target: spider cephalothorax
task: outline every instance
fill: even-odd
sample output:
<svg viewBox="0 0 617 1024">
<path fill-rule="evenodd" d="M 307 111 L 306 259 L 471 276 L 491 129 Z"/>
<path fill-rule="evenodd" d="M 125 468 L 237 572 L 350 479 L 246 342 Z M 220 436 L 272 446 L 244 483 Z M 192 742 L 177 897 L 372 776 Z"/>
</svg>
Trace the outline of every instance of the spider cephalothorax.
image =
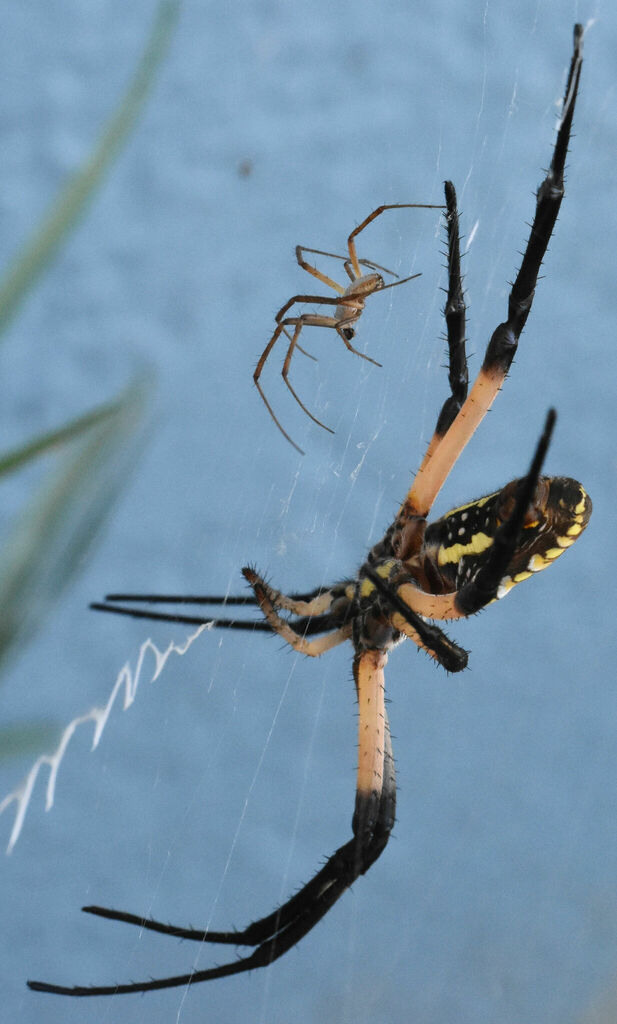
<svg viewBox="0 0 617 1024">
<path fill-rule="evenodd" d="M 460 270 L 458 214 L 454 186 L 445 182 L 449 282 L 445 316 L 448 337 L 450 394 L 443 405 L 429 448 L 393 523 L 371 551 L 355 577 L 305 594 L 286 595 L 268 585 L 253 568 L 242 570 L 254 593 L 249 597 L 175 597 L 151 595 L 109 595 L 105 604 L 92 607 L 143 618 L 276 632 L 298 652 L 316 657 L 348 639 L 354 648 L 353 669 L 359 708 L 358 770 L 351 839 L 336 850 L 314 877 L 281 907 L 240 931 L 207 931 L 171 926 L 142 916 L 95 906 L 83 907 L 86 912 L 190 940 L 254 947 L 253 953 L 222 965 L 167 978 L 119 985 L 67 986 L 31 981 L 31 989 L 77 996 L 140 992 L 210 980 L 268 965 L 296 944 L 324 915 L 356 878 L 366 872 L 385 848 L 394 822 L 396 791 L 393 759 L 384 695 L 384 670 L 390 649 L 404 637 L 411 640 L 449 671 L 460 671 L 467 663 L 467 653 L 450 640 L 434 621 L 469 617 L 554 561 L 586 529 L 592 504 L 581 485 L 569 478 L 540 476 L 556 417 L 550 410 L 527 474 L 498 491 L 454 509 L 433 523 L 427 523 L 430 510 L 455 461 L 490 407 L 507 374 L 532 304 L 538 275 L 563 198 L 563 174 L 582 62 L 582 27 L 575 26 L 572 57 L 558 134 L 549 170 L 538 191 L 536 211 L 522 264 L 510 291 L 507 319 L 492 334 L 481 369 L 468 395 L 465 347 L 465 307 Z M 139 601 L 233 606 L 258 604 L 265 619 L 254 621 L 159 613 L 130 606 Z M 279 324 L 260 366 L 287 322 L 294 325 L 293 345 L 308 319 L 284 320 L 286 306 L 277 318 Z M 349 239 L 352 280 L 361 274 Z M 353 327 L 339 319 L 329 324 L 340 332 Z"/>
</svg>

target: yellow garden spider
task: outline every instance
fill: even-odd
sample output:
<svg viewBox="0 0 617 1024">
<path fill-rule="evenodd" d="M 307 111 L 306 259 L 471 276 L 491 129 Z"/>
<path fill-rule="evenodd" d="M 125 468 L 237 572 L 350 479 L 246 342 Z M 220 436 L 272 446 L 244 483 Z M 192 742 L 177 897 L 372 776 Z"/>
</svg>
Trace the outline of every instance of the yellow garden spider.
<svg viewBox="0 0 617 1024">
<path fill-rule="evenodd" d="M 348 639 L 354 648 L 353 670 L 359 708 L 359 741 L 356 797 L 351 839 L 338 848 L 311 880 L 277 910 L 239 931 L 206 931 L 177 927 L 136 915 L 97 906 L 83 907 L 86 912 L 160 933 L 200 942 L 255 947 L 251 954 L 223 965 L 176 976 L 119 985 L 65 986 L 29 980 L 34 990 L 76 996 L 108 995 L 149 991 L 211 980 L 266 966 L 284 954 L 310 931 L 354 881 L 371 867 L 387 845 L 395 817 L 395 772 L 384 698 L 384 671 L 389 651 L 407 637 L 450 672 L 463 670 L 468 655 L 428 619 L 456 619 L 472 615 L 554 561 L 586 528 L 592 505 L 582 486 L 571 478 L 539 476 L 556 417 L 550 409 L 527 475 L 493 493 L 455 509 L 428 525 L 428 513 L 453 464 L 490 407 L 507 374 L 531 307 L 539 271 L 563 197 L 564 169 L 582 62 L 582 27 L 577 25 L 561 120 L 549 171 L 538 191 L 535 216 L 521 266 L 510 292 L 507 319 L 493 331 L 481 369 L 469 393 L 465 349 L 465 306 L 460 270 L 458 211 L 454 186 L 445 184 L 449 284 L 445 312 L 449 350 L 449 391 L 426 455 L 394 522 L 368 555 L 356 577 L 310 593 L 287 596 L 269 586 L 252 568 L 242 570 L 254 593 L 244 597 L 175 597 L 151 595 L 112 595 L 95 608 L 133 616 L 238 629 L 259 629 L 276 632 L 298 652 L 316 657 Z M 265 620 L 210 619 L 130 607 L 138 601 L 260 606 Z"/>
</svg>

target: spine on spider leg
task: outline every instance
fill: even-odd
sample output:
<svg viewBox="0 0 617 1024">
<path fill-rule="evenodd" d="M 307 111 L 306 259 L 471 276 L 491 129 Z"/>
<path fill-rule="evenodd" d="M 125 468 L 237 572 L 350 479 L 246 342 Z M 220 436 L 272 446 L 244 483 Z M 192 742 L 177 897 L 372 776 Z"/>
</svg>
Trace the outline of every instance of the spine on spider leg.
<svg viewBox="0 0 617 1024">
<path fill-rule="evenodd" d="M 543 463 L 550 443 L 556 420 L 556 413 L 554 409 L 549 409 L 542 434 L 539 440 L 527 475 L 518 482 L 516 501 L 510 515 L 496 531 L 487 559 L 470 584 L 460 589 L 456 599 L 456 607 L 466 616 L 473 615 L 497 596 L 499 587 L 514 554 L 522 531 L 526 514 L 533 500 Z"/>
<path fill-rule="evenodd" d="M 511 290 L 508 306 L 508 320 L 497 327 L 489 343 L 482 369 L 487 373 L 496 372 L 507 374 L 517 347 L 519 338 L 531 309 L 539 272 L 555 225 L 564 193 L 564 171 L 581 73 L 583 29 L 578 23 L 574 29 L 574 48 L 563 102 L 562 115 L 548 173 L 538 189 L 535 213 L 528 242 L 520 268 Z"/>
<path fill-rule="evenodd" d="M 88 606 L 92 610 L 152 621 L 177 623 L 192 626 L 207 626 L 211 628 L 225 628 L 239 630 L 251 630 L 268 632 L 272 631 L 267 622 L 260 620 L 227 619 L 158 612 L 132 607 L 126 607 L 119 605 L 93 602 Z"/>
<path fill-rule="evenodd" d="M 400 582 L 395 585 L 385 579 L 369 564 L 365 563 L 361 571 L 383 597 L 390 609 L 400 616 L 400 620 L 393 620 L 394 627 L 416 643 L 420 650 L 424 650 L 449 672 L 457 672 L 466 669 L 468 661 L 468 653 L 450 640 L 442 630 L 433 623 L 428 622 L 408 605 L 399 594 Z"/>
<path fill-rule="evenodd" d="M 440 437 L 447 432 L 467 397 L 468 387 L 468 372 L 465 345 L 466 311 L 460 266 L 460 244 L 459 221 L 456 192 L 452 182 L 446 180 L 444 187 L 446 202 L 446 216 L 448 247 L 448 288 L 446 304 L 443 312 L 446 324 L 449 355 L 449 372 L 448 376 L 451 392 L 444 403 L 438 418 L 435 434 Z"/>
</svg>

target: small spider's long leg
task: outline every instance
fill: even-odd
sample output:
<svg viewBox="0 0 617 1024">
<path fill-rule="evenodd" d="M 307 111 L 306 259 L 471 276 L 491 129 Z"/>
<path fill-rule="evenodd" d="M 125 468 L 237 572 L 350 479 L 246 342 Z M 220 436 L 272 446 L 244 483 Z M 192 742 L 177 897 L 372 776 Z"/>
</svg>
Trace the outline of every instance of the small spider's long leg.
<svg viewBox="0 0 617 1024">
<path fill-rule="evenodd" d="M 404 284 L 421 276 L 422 276 L 420 272 L 417 273 L 409 276 L 382 286 L 382 287 L 377 290 L 381 292 Z"/>
<path fill-rule="evenodd" d="M 480 372 L 468 396 L 449 429 L 437 445 L 429 460 L 424 460 L 399 514 L 399 520 L 426 517 L 439 491 L 457 459 L 491 406 L 507 375 L 532 305 L 539 272 L 554 228 L 564 193 L 564 170 L 581 72 L 583 27 L 576 24 L 574 31 L 574 47 L 556 140 L 548 173 L 538 189 L 535 213 L 523 259 L 509 296 L 507 319 L 496 328 L 489 342 Z"/>
<path fill-rule="evenodd" d="M 285 333 L 289 337 L 286 327 L 291 324 L 295 328 L 298 324 L 336 328 L 338 321 L 333 317 L 329 317 L 317 314 L 303 314 L 297 317 L 283 319 L 285 314 L 295 303 L 313 303 L 349 307 L 350 312 L 357 309 L 357 301 L 352 297 L 348 299 L 324 296 L 306 295 L 295 295 L 276 313 L 277 326 L 259 359 L 253 375 L 255 385 L 271 417 L 282 434 L 301 455 L 305 453 L 284 428 L 275 413 L 261 385 L 260 380 L 265 364 L 281 333 Z M 314 417 L 301 401 L 287 380 L 287 385 L 297 401 L 310 418 L 314 419 L 318 424 L 331 432 L 329 428 Z M 295 331 L 296 341 L 294 346 L 292 335 L 292 348 L 297 347 L 297 336 Z"/>
<path fill-rule="evenodd" d="M 355 348 L 347 335 L 346 331 L 356 323 L 357 319 L 357 314 L 346 319 L 338 321 L 334 326 L 339 336 L 349 352 L 369 362 L 378 367 L 383 365 L 373 358 Z"/>
<path fill-rule="evenodd" d="M 98 996 L 143 992 L 198 983 L 240 973 L 271 964 L 301 940 L 323 917 L 351 884 L 371 867 L 386 847 L 395 820 L 396 786 L 390 732 L 384 702 L 384 669 L 388 655 L 379 651 L 366 651 L 354 658 L 354 672 L 359 708 L 359 751 L 355 810 L 352 823 L 353 838 L 337 850 L 309 883 L 280 908 L 241 931 L 221 932 L 186 929 L 97 906 L 84 907 L 84 911 L 109 919 L 137 925 L 142 928 L 191 940 L 258 947 L 250 955 L 220 966 L 177 976 L 121 985 L 95 986 L 64 986 L 29 980 L 27 986 L 36 991 L 74 996 Z"/>
<path fill-rule="evenodd" d="M 270 589 L 254 570 L 246 566 L 242 571 L 248 581 L 253 588 L 260 607 L 272 630 L 282 637 L 293 649 L 300 653 L 313 657 L 317 657 L 350 638 L 351 634 L 351 625 L 347 624 L 316 640 L 307 641 L 303 636 L 299 636 L 289 623 L 276 614 L 275 608 L 270 596 Z"/>
<path fill-rule="evenodd" d="M 296 342 L 296 348 L 304 355 L 313 361 L 318 363 L 318 359 Z M 291 343 L 292 336 L 285 328 L 283 332 L 288 339 Z"/>
<path fill-rule="evenodd" d="M 370 260 L 362 258 L 358 260 L 358 265 L 367 267 L 370 269 L 381 271 L 397 279 L 399 278 L 399 275 L 391 270 Z M 345 257 L 345 262 L 346 270 L 350 260 Z"/>
<path fill-rule="evenodd" d="M 317 425 L 329 432 L 334 434 L 334 431 L 325 424 L 311 412 L 296 392 L 289 379 L 289 373 L 291 360 L 297 344 L 297 340 L 301 332 L 304 325 L 304 319 L 301 317 L 296 319 L 287 319 L 281 322 L 285 325 L 295 323 L 295 330 L 287 350 L 281 373 L 284 381 L 287 387 L 296 401 L 308 417 Z M 322 317 L 319 326 L 331 327 L 336 325 L 336 321 L 329 322 L 332 318 Z"/>
<path fill-rule="evenodd" d="M 357 306 L 357 300 L 353 296 L 347 297 L 341 297 L 323 296 L 299 294 L 291 297 L 279 310 L 275 316 L 276 322 L 280 324 L 285 315 L 294 304 L 306 304 L 342 306 L 349 306 L 351 310 Z M 334 326 L 330 323 L 324 324 L 316 324 L 316 326 Z M 328 321 L 334 318 L 324 317 Z M 318 314 L 307 314 L 313 316 L 318 316 Z"/>
<path fill-rule="evenodd" d="M 259 358 L 253 377 L 255 385 L 271 417 L 276 425 L 283 435 L 289 442 L 300 454 L 304 454 L 303 450 L 291 437 L 282 425 L 275 413 L 260 383 L 260 377 L 268 357 L 280 335 L 286 329 L 284 324 L 279 323 L 266 347 Z"/>
<path fill-rule="evenodd" d="M 341 255 L 303 246 L 298 246 L 295 252 L 310 252 L 315 254 L 337 259 L 342 260 L 346 271 L 352 281 L 356 279 L 351 269 L 351 262 L 348 255 Z M 396 278 L 400 275 L 374 262 L 367 259 L 359 259 L 358 264 L 372 269 L 381 271 L 390 275 Z M 309 272 L 313 272 L 317 268 L 309 267 L 301 262 L 302 269 L 309 269 Z M 327 284 L 330 279 L 326 279 Z M 320 276 L 319 274 L 314 276 Z"/>
<path fill-rule="evenodd" d="M 341 257 L 336 254 L 329 253 L 303 246 L 298 245 L 296 248 L 296 258 L 300 267 L 326 285 L 330 287 L 340 295 L 343 295 L 345 290 L 343 286 L 303 259 L 303 252 L 311 252 L 316 254 L 328 256 L 339 259 L 345 259 L 345 257 Z"/>
<path fill-rule="evenodd" d="M 422 204 L 405 203 L 401 204 L 385 204 L 380 206 L 370 213 L 351 233 L 348 238 L 348 245 L 349 255 L 356 278 L 361 276 L 360 267 L 356 251 L 356 244 L 355 240 L 360 233 L 373 221 L 381 215 L 385 210 L 408 208 L 437 209 L 443 209 L 442 204 Z"/>
</svg>

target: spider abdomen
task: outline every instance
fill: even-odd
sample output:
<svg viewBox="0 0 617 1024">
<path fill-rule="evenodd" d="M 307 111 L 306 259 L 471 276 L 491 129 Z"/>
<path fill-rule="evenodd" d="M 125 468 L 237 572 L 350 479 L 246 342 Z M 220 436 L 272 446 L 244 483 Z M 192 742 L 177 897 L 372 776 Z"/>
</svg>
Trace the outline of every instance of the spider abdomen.
<svg viewBox="0 0 617 1024">
<path fill-rule="evenodd" d="M 447 593 L 459 590 L 473 580 L 482 565 L 500 527 L 508 517 L 514 502 L 519 481 L 513 481 L 500 490 L 454 509 L 427 527 L 421 557 L 424 572 L 433 593 Z M 502 597 L 515 585 L 548 566 L 577 539 L 587 526 L 592 510 L 591 500 L 580 483 L 565 477 L 540 477 L 533 502 L 528 510 L 517 545 L 496 597 Z"/>
</svg>

